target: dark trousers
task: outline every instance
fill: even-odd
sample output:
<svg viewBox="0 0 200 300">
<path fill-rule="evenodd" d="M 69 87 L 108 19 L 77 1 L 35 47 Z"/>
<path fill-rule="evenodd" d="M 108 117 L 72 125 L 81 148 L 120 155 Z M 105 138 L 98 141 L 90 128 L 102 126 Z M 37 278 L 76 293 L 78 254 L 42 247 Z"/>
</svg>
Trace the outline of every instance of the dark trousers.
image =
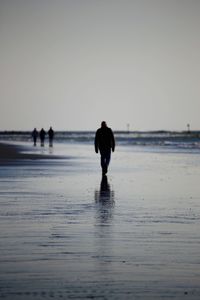
<svg viewBox="0 0 200 300">
<path fill-rule="evenodd" d="M 100 151 L 101 157 L 101 163 L 102 171 L 105 173 L 107 173 L 107 170 L 110 162 L 111 156 L 111 151 L 110 149 L 108 150 Z"/>
<path fill-rule="evenodd" d="M 53 147 L 53 138 L 49 138 L 49 147 Z"/>
</svg>

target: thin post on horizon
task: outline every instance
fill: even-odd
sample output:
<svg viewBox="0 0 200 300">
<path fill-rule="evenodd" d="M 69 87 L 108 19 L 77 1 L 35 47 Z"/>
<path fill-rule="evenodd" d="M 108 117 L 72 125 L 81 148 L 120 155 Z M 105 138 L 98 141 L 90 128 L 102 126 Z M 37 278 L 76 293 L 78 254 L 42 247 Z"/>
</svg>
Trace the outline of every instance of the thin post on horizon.
<svg viewBox="0 0 200 300">
<path fill-rule="evenodd" d="M 188 122 L 187 127 L 188 128 L 187 132 L 190 133 L 190 124 Z"/>
<path fill-rule="evenodd" d="M 130 125 L 131 124 L 127 123 L 127 133 L 131 132 L 130 131 Z"/>
</svg>

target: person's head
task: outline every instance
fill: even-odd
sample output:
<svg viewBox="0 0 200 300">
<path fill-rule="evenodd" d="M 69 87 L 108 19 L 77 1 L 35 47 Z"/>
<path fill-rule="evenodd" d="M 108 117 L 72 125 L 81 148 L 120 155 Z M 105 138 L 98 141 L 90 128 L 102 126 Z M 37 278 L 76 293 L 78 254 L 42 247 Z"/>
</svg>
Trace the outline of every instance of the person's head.
<svg viewBox="0 0 200 300">
<path fill-rule="evenodd" d="M 102 121 L 101 124 L 102 129 L 103 128 L 107 127 L 107 125 L 105 121 Z"/>
</svg>

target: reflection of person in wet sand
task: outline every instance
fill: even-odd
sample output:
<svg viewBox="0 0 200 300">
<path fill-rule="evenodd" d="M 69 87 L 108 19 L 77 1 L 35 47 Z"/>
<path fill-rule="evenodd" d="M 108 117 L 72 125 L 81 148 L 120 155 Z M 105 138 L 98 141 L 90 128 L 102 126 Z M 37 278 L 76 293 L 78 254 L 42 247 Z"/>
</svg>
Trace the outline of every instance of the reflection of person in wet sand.
<svg viewBox="0 0 200 300">
<path fill-rule="evenodd" d="M 95 192 L 95 202 L 100 205 L 98 207 L 99 216 L 101 220 L 106 221 L 112 217 L 112 210 L 114 206 L 114 192 L 115 191 L 111 190 L 110 185 L 108 182 L 107 176 L 105 174 L 102 178 L 100 186 L 100 190 L 96 191 Z"/>
<path fill-rule="evenodd" d="M 109 201 L 111 197 L 111 193 L 110 186 L 108 182 L 107 176 L 106 175 L 102 177 L 100 188 L 100 199 L 98 200 L 103 201 Z"/>
</svg>

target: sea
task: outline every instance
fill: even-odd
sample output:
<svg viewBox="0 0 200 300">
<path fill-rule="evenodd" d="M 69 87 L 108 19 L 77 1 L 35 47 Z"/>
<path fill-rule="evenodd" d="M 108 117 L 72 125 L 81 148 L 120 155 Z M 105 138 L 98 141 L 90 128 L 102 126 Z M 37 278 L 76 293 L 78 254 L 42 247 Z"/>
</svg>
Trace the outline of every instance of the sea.
<svg viewBox="0 0 200 300">
<path fill-rule="evenodd" d="M 200 131 L 114 131 L 116 141 L 116 145 L 120 146 L 131 147 L 139 147 L 143 149 L 149 150 L 168 151 L 185 152 L 200 153 Z M 55 135 L 54 142 L 57 143 L 72 144 L 76 143 L 81 144 L 94 144 L 95 131 L 55 131 Z M 28 142 L 32 143 L 32 138 L 31 131 L 0 131 L 0 141 L 19 142 Z"/>
</svg>

